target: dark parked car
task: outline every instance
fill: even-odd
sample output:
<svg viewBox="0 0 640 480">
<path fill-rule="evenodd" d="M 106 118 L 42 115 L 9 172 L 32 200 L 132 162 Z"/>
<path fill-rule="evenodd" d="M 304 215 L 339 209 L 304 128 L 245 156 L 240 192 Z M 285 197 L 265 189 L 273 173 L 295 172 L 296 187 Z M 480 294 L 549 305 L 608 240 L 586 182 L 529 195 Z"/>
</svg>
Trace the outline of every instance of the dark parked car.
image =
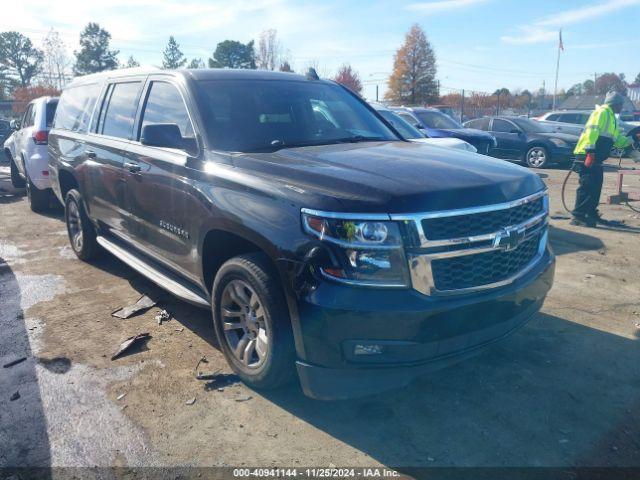
<svg viewBox="0 0 640 480">
<path fill-rule="evenodd" d="M 489 131 L 497 139 L 497 146 L 490 150 L 490 155 L 500 158 L 524 162 L 529 166 L 535 168 L 541 168 L 553 163 L 566 164 L 572 162 L 574 149 L 579 137 L 574 135 L 557 132 L 551 132 L 545 127 L 536 121 L 521 117 L 500 116 L 502 117 L 485 117 L 469 121 L 464 124 L 470 127 Z"/>
<path fill-rule="evenodd" d="M 252 388 L 273 388 L 290 380 L 296 371 L 306 395 L 328 399 L 364 395 L 407 384 L 415 377 L 499 339 L 525 323 L 540 308 L 553 281 L 554 258 L 547 245 L 548 196 L 542 180 L 526 169 L 474 154 L 402 141 L 361 98 L 333 82 L 281 72 L 204 69 L 140 73 L 123 70 L 78 78 L 63 90 L 49 142 L 51 176 L 57 196 L 63 201 L 70 244 L 79 259 L 89 260 L 104 248 L 177 297 L 211 310 L 219 346 L 233 370 Z"/>
<path fill-rule="evenodd" d="M 488 154 L 489 150 L 495 146 L 496 139 L 490 134 L 477 129 L 463 127 L 461 124 L 448 115 L 434 108 L 412 107 L 394 107 L 390 108 L 399 115 L 399 116 L 418 128 L 425 131 L 429 138 L 452 137 L 462 139 L 475 147 L 478 153 Z"/>
</svg>

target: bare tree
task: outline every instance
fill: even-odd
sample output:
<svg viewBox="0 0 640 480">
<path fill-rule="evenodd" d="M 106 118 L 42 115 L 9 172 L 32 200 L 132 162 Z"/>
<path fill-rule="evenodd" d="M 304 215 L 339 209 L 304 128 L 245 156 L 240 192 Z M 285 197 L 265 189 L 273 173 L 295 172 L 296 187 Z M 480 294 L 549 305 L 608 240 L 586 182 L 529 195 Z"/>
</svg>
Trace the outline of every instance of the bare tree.
<svg viewBox="0 0 640 480">
<path fill-rule="evenodd" d="M 269 29 L 263 31 L 260 35 L 255 55 L 256 63 L 258 69 L 274 71 L 279 66 L 282 49 L 280 43 L 277 39 L 277 30 L 273 29 Z"/>
<path fill-rule="evenodd" d="M 67 82 L 71 75 L 67 72 L 72 63 L 71 57 L 67 53 L 67 48 L 59 33 L 52 28 L 48 32 L 43 41 L 43 72 L 44 82 L 49 85 L 58 89 L 62 89 Z"/>
</svg>

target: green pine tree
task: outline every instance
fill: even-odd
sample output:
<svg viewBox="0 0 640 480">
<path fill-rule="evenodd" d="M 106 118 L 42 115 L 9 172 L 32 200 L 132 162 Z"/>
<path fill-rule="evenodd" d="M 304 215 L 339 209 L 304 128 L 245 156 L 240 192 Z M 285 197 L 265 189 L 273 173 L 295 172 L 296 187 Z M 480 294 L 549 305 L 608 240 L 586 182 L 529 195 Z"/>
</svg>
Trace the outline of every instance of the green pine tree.
<svg viewBox="0 0 640 480">
<path fill-rule="evenodd" d="M 84 75 L 117 68 L 118 64 L 117 54 L 120 52 L 116 50 L 109 50 L 109 45 L 111 37 L 110 33 L 100 27 L 98 23 L 89 22 L 80 35 L 80 51 L 75 51 L 76 63 L 74 66 L 74 73 L 78 75 Z"/>
<path fill-rule="evenodd" d="M 169 36 L 169 41 L 163 53 L 163 58 L 162 65 L 164 69 L 176 69 L 184 67 L 187 63 L 186 58 L 180 49 L 178 44 L 175 40 L 173 36 Z"/>
</svg>

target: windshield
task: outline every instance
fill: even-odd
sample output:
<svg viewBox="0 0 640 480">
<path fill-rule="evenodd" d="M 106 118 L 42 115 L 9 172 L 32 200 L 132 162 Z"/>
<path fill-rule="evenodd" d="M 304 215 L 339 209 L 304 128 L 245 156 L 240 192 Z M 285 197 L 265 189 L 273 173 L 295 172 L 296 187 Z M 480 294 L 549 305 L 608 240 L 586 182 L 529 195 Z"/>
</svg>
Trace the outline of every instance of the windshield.
<svg viewBox="0 0 640 480">
<path fill-rule="evenodd" d="M 527 118 L 515 118 L 511 119 L 515 124 L 519 126 L 522 130 L 528 133 L 547 133 L 551 131 L 550 129 L 535 121 L 531 120 Z"/>
<path fill-rule="evenodd" d="M 208 139 L 212 149 L 243 152 L 270 151 L 288 147 L 318 145 L 345 142 L 398 140 L 397 136 L 359 100 L 338 86 L 319 82 L 252 80 L 212 80 L 196 82 L 196 89 Z"/>
<path fill-rule="evenodd" d="M 400 117 L 394 113 L 388 110 L 378 110 L 378 113 L 383 117 L 406 139 L 424 138 L 424 135 L 416 128 Z"/>
<path fill-rule="evenodd" d="M 438 111 L 415 111 L 413 112 L 428 128 L 441 129 L 459 129 L 464 128 L 450 116 Z"/>
</svg>

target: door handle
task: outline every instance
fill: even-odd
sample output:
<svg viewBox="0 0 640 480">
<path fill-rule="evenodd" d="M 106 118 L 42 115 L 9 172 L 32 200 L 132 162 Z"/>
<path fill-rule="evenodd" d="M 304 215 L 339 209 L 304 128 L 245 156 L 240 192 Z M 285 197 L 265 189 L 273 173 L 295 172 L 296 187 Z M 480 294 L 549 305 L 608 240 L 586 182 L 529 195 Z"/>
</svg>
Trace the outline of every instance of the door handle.
<svg viewBox="0 0 640 480">
<path fill-rule="evenodd" d="M 124 168 L 126 168 L 129 172 L 134 173 L 138 173 L 141 171 L 141 167 L 139 164 L 130 162 L 126 162 L 125 164 L 124 162 Z"/>
<path fill-rule="evenodd" d="M 85 150 L 85 155 L 86 153 L 87 158 L 91 159 L 95 159 L 97 155 L 95 151 L 91 150 Z"/>
</svg>

